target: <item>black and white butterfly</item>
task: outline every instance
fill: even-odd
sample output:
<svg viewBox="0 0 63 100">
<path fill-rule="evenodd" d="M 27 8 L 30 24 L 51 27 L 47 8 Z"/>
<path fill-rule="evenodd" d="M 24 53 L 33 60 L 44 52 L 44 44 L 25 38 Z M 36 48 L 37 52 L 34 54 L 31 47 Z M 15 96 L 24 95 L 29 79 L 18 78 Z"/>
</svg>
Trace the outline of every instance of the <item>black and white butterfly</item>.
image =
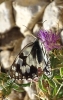
<svg viewBox="0 0 63 100">
<path fill-rule="evenodd" d="M 34 38 L 36 39 L 32 42 L 31 42 L 24 47 L 20 52 L 14 61 L 9 71 L 9 74 L 11 78 L 19 80 L 24 79 L 28 79 L 29 78 L 33 79 L 38 76 L 38 68 L 41 68 L 44 73 L 49 76 L 51 75 L 50 60 L 50 59 L 49 55 L 44 47 L 44 46 L 41 40 Z"/>
</svg>

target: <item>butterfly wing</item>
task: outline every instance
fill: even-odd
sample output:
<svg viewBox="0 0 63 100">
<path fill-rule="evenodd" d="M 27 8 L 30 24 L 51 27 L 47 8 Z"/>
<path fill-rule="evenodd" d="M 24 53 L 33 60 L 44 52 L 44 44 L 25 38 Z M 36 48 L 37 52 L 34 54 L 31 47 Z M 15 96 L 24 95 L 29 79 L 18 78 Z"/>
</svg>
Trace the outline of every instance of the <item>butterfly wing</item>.
<svg viewBox="0 0 63 100">
<path fill-rule="evenodd" d="M 32 79 L 37 76 L 38 76 L 38 68 L 41 67 L 43 71 L 44 71 L 46 75 L 49 75 L 50 73 L 50 60 L 48 55 L 41 41 L 35 40 L 35 42 L 31 43 L 24 47 L 23 51 L 22 49 L 21 51 L 17 57 L 12 65 L 10 70 L 9 73 L 11 78 L 18 79 L 18 80 L 21 79 L 26 78 L 24 79 L 32 78 Z"/>
</svg>

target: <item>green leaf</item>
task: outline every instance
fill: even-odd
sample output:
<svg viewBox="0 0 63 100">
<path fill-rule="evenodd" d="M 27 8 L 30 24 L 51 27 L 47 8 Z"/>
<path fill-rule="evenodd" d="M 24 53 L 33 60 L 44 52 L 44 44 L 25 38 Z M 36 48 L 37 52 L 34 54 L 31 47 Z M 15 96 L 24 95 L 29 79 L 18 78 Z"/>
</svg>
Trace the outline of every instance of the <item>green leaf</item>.
<svg viewBox="0 0 63 100">
<path fill-rule="evenodd" d="M 31 83 L 28 83 L 24 84 L 19 84 L 19 86 L 24 87 L 30 86 Z"/>
<path fill-rule="evenodd" d="M 15 83 L 13 83 L 12 86 L 12 88 L 17 89 L 19 89 L 21 87 Z"/>
<path fill-rule="evenodd" d="M 8 80 L 7 81 L 8 86 L 9 85 L 13 83 L 15 81 L 11 79 L 10 79 Z"/>
<path fill-rule="evenodd" d="M 42 81 L 42 76 L 39 80 L 38 85 L 39 83 L 39 87 L 42 91 L 47 92 L 47 91 L 44 87 Z"/>
<path fill-rule="evenodd" d="M 53 97 L 57 95 L 56 94 L 58 90 L 59 86 L 56 84 L 51 94 L 52 94 Z"/>
<path fill-rule="evenodd" d="M 0 83 L 1 81 L 5 82 L 9 79 L 10 79 L 7 74 L 3 73 L 0 73 Z"/>
<path fill-rule="evenodd" d="M 0 91 L 3 90 L 3 86 L 1 84 L 0 87 Z"/>
<path fill-rule="evenodd" d="M 58 79 L 62 79 L 60 75 L 55 75 L 54 78 Z"/>
<path fill-rule="evenodd" d="M 12 84 L 12 89 L 13 89 L 19 92 L 23 92 L 25 90 L 22 90 L 20 86 L 15 83 Z"/>
<path fill-rule="evenodd" d="M 63 87 L 63 82 L 59 87 L 56 94 L 57 96 Z"/>
<path fill-rule="evenodd" d="M 63 77 L 63 68 L 60 68 L 60 76 Z"/>
<path fill-rule="evenodd" d="M 2 91 L 4 96 L 9 95 L 11 93 L 11 89 L 7 88 L 6 90 L 4 87 Z"/>
<path fill-rule="evenodd" d="M 60 98 L 63 98 L 63 87 L 62 87 L 58 94 L 58 96 L 59 100 L 60 100 Z M 62 100 L 63 100 L 63 99 L 62 99 Z"/>
<path fill-rule="evenodd" d="M 55 84 L 53 80 L 52 81 L 52 77 L 51 79 L 49 78 L 45 75 L 44 74 L 44 78 L 48 81 L 49 85 L 53 88 L 55 87 Z"/>
<path fill-rule="evenodd" d="M 48 80 L 49 85 L 53 88 L 55 87 L 55 83 L 51 80 Z"/>
<path fill-rule="evenodd" d="M 62 62 L 62 58 L 61 60 L 57 55 L 56 57 L 52 54 L 51 53 L 50 58 L 52 68 L 56 68 L 58 64 L 59 65 L 62 64 L 63 60 Z"/>
</svg>

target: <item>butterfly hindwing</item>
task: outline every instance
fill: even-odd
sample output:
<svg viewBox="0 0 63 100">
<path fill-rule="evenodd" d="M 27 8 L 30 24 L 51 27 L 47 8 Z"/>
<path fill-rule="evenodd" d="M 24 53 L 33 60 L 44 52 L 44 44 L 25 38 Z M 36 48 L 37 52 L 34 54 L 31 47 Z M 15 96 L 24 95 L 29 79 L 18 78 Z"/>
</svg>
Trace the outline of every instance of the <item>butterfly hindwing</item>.
<svg viewBox="0 0 63 100">
<path fill-rule="evenodd" d="M 23 52 L 21 49 L 21 51 L 17 57 L 12 65 L 10 70 L 9 73 L 11 78 L 17 79 L 21 79 L 26 78 L 26 79 L 30 78 L 34 78 L 32 77 L 37 76 L 37 68 L 34 63 L 35 63 L 33 59 L 33 57 L 31 53 L 32 48 L 34 44 L 34 42 L 32 45 L 26 46 L 27 47 L 23 49 Z"/>
</svg>

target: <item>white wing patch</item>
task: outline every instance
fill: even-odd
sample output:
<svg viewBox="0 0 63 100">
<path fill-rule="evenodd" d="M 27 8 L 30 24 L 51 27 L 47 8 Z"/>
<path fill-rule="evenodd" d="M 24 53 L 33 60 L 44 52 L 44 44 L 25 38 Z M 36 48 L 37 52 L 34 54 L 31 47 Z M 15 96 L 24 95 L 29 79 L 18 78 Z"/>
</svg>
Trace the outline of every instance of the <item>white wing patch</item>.
<svg viewBox="0 0 63 100">
<path fill-rule="evenodd" d="M 22 59 L 18 57 L 16 60 L 15 64 L 20 64 L 18 65 L 22 66 L 23 60 Z"/>
<path fill-rule="evenodd" d="M 15 75 L 16 76 L 20 75 L 16 72 Z"/>
<path fill-rule="evenodd" d="M 30 73 L 30 68 L 27 64 L 26 69 L 27 73 Z"/>
<path fill-rule="evenodd" d="M 14 66 L 12 66 L 12 70 L 15 71 L 16 71 L 16 67 Z"/>
</svg>

